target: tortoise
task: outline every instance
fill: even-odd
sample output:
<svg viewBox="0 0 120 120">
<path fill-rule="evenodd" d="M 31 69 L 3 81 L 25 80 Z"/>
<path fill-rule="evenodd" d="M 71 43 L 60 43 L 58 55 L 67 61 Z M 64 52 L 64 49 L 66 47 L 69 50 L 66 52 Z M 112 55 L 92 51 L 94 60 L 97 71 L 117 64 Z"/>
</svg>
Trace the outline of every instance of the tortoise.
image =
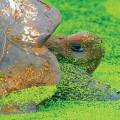
<svg viewBox="0 0 120 120">
<path fill-rule="evenodd" d="M 1 87 L 0 88 L 0 95 L 1 97 L 5 95 L 14 91 L 32 87 L 34 86 L 38 86 L 53 85 L 59 83 L 61 77 L 58 62 L 55 56 L 59 59 L 61 55 L 62 57 L 67 58 L 65 57 L 76 58 L 79 62 L 79 63 L 87 73 L 91 73 L 97 68 L 104 53 L 101 43 L 101 39 L 93 34 L 87 32 L 79 33 L 67 36 L 51 36 L 52 34 L 60 23 L 61 19 L 60 13 L 57 9 L 53 8 L 41 1 L 35 0 L 1 0 L 0 5 L 0 70 L 3 75 L 0 82 Z M 1 112 L 6 113 L 6 109 L 8 109 L 8 107 L 4 108 L 1 108 Z M 7 113 L 17 112 L 21 109 L 19 108 L 14 111 L 11 110 Z M 71 59 L 67 62 L 72 62 Z M 53 53 L 49 52 L 52 51 Z"/>
<path fill-rule="evenodd" d="M 1 64 L 0 65 L 0 69 L 5 75 L 5 76 L 1 82 L 2 86 L 0 89 L 0 93 L 1 95 L 7 92 L 11 92 L 18 89 L 22 89 L 33 86 L 45 85 L 56 84 L 59 80 L 60 78 L 58 64 L 56 58 L 44 45 L 44 44 L 47 39 L 53 32 L 56 28 L 60 22 L 60 17 L 59 12 L 55 9 L 50 7 L 41 1 L 25 0 L 1 0 L 0 5 L 0 25 L 1 29 L 0 34 L 0 45 L 1 43 L 0 52 L 0 56 L 1 54 L 0 60 Z M 29 79 L 29 82 L 25 81 Z M 6 84 L 3 83 L 5 82 Z"/>
</svg>

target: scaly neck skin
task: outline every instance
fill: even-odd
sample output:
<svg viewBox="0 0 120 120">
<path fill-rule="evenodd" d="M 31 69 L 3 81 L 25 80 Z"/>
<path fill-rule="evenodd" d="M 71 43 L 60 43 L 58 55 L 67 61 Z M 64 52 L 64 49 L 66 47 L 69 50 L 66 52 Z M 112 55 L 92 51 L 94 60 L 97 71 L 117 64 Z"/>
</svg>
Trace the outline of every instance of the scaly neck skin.
<svg viewBox="0 0 120 120">
<path fill-rule="evenodd" d="M 104 53 L 103 47 L 100 38 L 90 33 L 86 32 L 83 33 L 73 34 L 74 35 L 66 36 L 54 36 L 50 37 L 46 43 L 46 45 L 57 57 L 59 62 L 60 62 L 70 63 L 76 65 L 80 67 L 82 66 L 84 69 L 86 71 L 90 73 L 94 71 L 96 69 L 100 62 L 102 57 L 103 57 Z"/>
</svg>

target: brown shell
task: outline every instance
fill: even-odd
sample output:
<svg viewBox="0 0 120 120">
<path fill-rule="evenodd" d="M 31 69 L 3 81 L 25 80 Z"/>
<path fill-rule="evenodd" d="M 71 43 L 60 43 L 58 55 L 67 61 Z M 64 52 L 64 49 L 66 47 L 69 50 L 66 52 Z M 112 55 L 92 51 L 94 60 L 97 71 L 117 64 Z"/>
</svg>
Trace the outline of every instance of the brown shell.
<svg viewBox="0 0 120 120">
<path fill-rule="evenodd" d="M 4 30 L 8 40 L 12 40 L 12 41 L 20 43 L 20 42 L 30 44 L 34 44 L 39 42 L 39 43 L 43 44 L 47 38 L 51 35 L 59 24 L 60 22 L 60 14 L 58 10 L 49 6 L 41 1 L 39 0 L 1 0 L 0 3 L 0 29 Z"/>
</svg>

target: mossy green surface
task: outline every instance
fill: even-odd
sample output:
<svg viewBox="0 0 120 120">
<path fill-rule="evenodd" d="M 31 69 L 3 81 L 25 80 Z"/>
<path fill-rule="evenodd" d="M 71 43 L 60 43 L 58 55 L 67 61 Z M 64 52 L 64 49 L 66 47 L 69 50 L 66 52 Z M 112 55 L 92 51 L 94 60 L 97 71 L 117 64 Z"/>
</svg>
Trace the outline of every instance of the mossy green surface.
<svg viewBox="0 0 120 120">
<path fill-rule="evenodd" d="M 117 18 L 120 18 L 120 1 L 118 0 L 116 0 L 112 1 L 114 0 L 111 0 L 107 1 L 105 6 L 107 10 L 107 12 L 108 12 L 112 15 Z"/>
<path fill-rule="evenodd" d="M 25 104 L 33 103 L 38 104 L 42 101 L 48 98 L 54 94 L 56 90 L 56 86 L 42 86 L 38 87 L 34 87 L 18 91 L 14 92 L 9 95 L 6 95 L 1 98 L 0 99 L 0 107 L 7 106 L 13 106 L 11 105 L 15 106 L 13 105 L 17 106 L 21 106 Z"/>
<path fill-rule="evenodd" d="M 2 115 L 0 116 L 0 120 L 42 120 L 40 119 L 45 120 L 119 120 L 120 110 L 119 105 L 120 107 L 120 101 L 116 102 L 91 102 L 69 101 L 58 101 L 57 103 L 51 104 L 48 106 L 42 107 L 40 110 L 40 112 L 28 114 L 16 115 Z"/>
<path fill-rule="evenodd" d="M 61 11 L 62 15 L 62 22 L 60 26 L 57 30 L 55 34 L 67 34 L 74 33 L 80 31 L 89 31 L 100 36 L 103 40 L 104 44 L 105 44 L 106 54 L 101 64 L 93 75 L 97 78 L 104 82 L 109 83 L 114 88 L 120 89 L 120 21 L 118 13 L 116 13 L 116 10 L 108 9 L 117 6 L 114 3 L 117 1 L 117 5 L 119 5 L 120 4 L 119 0 L 68 0 L 44 0 L 47 2 L 57 7 Z M 45 106 L 43 108 L 39 108 L 39 112 L 30 114 L 18 115 L 12 115 L 8 116 L 2 115 L 0 116 L 0 120 L 40 120 L 38 119 L 47 120 L 119 120 L 120 110 L 120 101 L 112 102 L 88 102 L 72 101 L 67 102 L 65 101 L 59 101 L 56 103 L 51 103 L 51 105 Z M 70 76 L 65 76 L 68 77 Z"/>
</svg>

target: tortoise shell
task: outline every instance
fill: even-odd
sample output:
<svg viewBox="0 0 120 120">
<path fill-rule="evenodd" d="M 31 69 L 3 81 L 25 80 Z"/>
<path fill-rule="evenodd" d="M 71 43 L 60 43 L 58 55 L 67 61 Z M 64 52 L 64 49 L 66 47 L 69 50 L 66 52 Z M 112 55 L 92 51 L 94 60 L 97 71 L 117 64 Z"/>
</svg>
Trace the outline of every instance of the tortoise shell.
<svg viewBox="0 0 120 120">
<path fill-rule="evenodd" d="M 6 76 L 0 81 L 0 85 L 3 87 L 0 86 L 0 95 L 1 97 L 4 93 L 8 93 L 17 90 L 32 87 L 32 86 L 47 85 L 55 84 L 60 80 L 58 63 L 56 58 L 44 45 L 44 43 L 47 39 L 54 31 L 59 24 L 60 22 L 60 15 L 58 11 L 54 8 L 52 8 L 41 1 L 35 0 L 0 0 L 0 72 L 1 72 Z M 26 73 L 30 73 L 29 75 Z M 29 77 L 28 79 L 25 77 Z M 7 82 L 6 80 L 7 77 Z"/>
<path fill-rule="evenodd" d="M 59 24 L 60 22 L 60 14 L 58 10 L 49 6 L 41 1 L 37 0 L 1 0 L 0 3 L 0 46 L 1 44 L 0 50 L 0 54 L 3 55 L 4 51 L 3 49 L 5 41 L 5 39 L 9 40 L 9 41 L 13 42 L 19 46 L 23 46 L 21 47 L 28 46 L 32 46 L 38 44 L 42 45 L 47 39 L 54 31 Z"/>
</svg>

